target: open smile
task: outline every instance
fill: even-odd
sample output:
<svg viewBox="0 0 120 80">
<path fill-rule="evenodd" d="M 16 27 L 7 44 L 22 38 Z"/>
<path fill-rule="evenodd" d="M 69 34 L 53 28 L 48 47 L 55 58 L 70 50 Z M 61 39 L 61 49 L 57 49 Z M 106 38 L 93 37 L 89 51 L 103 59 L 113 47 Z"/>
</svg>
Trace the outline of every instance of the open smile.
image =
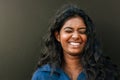
<svg viewBox="0 0 120 80">
<path fill-rule="evenodd" d="M 68 43 L 74 47 L 80 47 L 81 43 L 79 42 L 70 42 Z"/>
</svg>

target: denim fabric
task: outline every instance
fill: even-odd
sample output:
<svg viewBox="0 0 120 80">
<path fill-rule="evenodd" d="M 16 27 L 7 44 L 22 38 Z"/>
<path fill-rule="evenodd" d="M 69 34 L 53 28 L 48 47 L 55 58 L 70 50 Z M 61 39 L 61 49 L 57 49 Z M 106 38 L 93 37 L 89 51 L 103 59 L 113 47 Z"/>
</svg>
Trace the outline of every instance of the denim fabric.
<svg viewBox="0 0 120 80">
<path fill-rule="evenodd" d="M 51 74 L 51 69 L 49 65 L 48 64 L 43 66 L 42 67 L 37 69 L 34 73 L 32 77 L 32 80 L 70 80 L 70 78 L 68 76 L 62 69 L 58 68 L 57 68 L 53 74 Z M 81 72 L 78 77 L 77 80 L 86 80 L 86 77 L 84 72 Z"/>
</svg>

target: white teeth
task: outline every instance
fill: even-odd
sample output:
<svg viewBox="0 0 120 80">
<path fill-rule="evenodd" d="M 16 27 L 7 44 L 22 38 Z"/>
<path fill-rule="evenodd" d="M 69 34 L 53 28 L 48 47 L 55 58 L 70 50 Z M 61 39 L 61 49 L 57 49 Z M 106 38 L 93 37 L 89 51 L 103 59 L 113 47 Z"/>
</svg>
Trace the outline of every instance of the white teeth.
<svg viewBox="0 0 120 80">
<path fill-rule="evenodd" d="M 70 42 L 71 45 L 75 46 L 79 46 L 80 44 L 81 43 L 74 42 Z"/>
</svg>

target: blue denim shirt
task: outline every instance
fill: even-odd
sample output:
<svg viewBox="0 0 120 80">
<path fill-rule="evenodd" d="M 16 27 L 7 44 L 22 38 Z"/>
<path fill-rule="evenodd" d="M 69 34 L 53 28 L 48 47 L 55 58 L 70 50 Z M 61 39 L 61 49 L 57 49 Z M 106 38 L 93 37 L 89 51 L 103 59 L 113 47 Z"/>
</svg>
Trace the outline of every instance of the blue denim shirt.
<svg viewBox="0 0 120 80">
<path fill-rule="evenodd" d="M 51 69 L 49 65 L 48 64 L 43 66 L 42 67 L 37 69 L 34 73 L 32 77 L 32 80 L 70 80 L 69 76 L 65 73 L 62 69 L 58 68 L 54 71 L 56 72 L 51 75 Z M 77 80 L 86 80 L 86 77 L 84 72 L 81 72 L 78 77 Z"/>
</svg>

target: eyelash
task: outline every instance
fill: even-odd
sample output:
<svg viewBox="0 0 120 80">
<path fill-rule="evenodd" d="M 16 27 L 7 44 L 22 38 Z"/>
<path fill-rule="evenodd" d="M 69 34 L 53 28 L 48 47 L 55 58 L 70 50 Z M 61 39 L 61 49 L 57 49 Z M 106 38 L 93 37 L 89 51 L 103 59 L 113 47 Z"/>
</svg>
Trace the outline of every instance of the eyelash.
<svg viewBox="0 0 120 80">
<path fill-rule="evenodd" d="M 87 32 L 85 31 L 79 31 L 79 33 L 84 34 Z"/>
<path fill-rule="evenodd" d="M 86 33 L 86 29 L 85 31 L 77 31 L 81 34 L 85 34 Z M 65 32 L 70 33 L 74 32 L 71 30 L 66 30 Z"/>
<path fill-rule="evenodd" d="M 67 30 L 64 32 L 70 33 L 73 31 L 71 30 Z"/>
</svg>

